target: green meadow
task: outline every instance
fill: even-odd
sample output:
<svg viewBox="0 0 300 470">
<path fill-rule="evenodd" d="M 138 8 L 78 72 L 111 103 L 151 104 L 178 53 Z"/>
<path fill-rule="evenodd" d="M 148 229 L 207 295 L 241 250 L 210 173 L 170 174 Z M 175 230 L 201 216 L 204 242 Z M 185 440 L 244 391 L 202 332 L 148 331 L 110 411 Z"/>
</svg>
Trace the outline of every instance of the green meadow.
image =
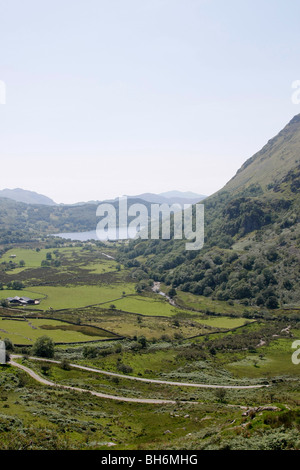
<svg viewBox="0 0 300 470">
<path fill-rule="evenodd" d="M 47 253 L 53 253 L 54 249 L 43 249 L 43 248 L 38 251 L 32 249 L 20 248 L 16 248 L 7 251 L 1 258 L 1 262 L 10 262 L 19 263 L 22 259 L 25 263 L 25 268 L 33 268 L 40 267 L 42 261 L 46 259 Z M 78 247 L 65 247 L 63 248 L 59 248 L 58 252 L 65 257 L 72 258 L 73 254 L 79 253 L 81 249 Z M 15 255 L 15 257 L 11 257 Z"/>
<path fill-rule="evenodd" d="M 4 318 L 0 318 L 0 337 L 10 339 L 15 344 L 32 345 L 38 337 L 45 335 L 49 336 L 56 343 L 68 343 L 94 341 L 111 336 L 105 332 L 92 327 L 85 328 L 85 327 L 66 323 L 55 320 L 45 319 L 36 319 L 16 320 Z"/>
<path fill-rule="evenodd" d="M 144 315 L 159 316 L 174 316 L 179 310 L 175 308 L 166 301 L 159 298 L 156 299 L 151 297 L 134 295 L 134 296 L 125 297 L 113 303 L 117 309 L 127 312 L 130 312 Z"/>
<path fill-rule="evenodd" d="M 194 321 L 201 323 L 203 325 L 210 326 L 215 328 L 228 329 L 232 329 L 240 327 L 244 325 L 249 322 L 249 320 L 242 318 L 235 318 L 223 316 L 216 316 L 214 317 L 210 317 L 198 318 Z"/>
<path fill-rule="evenodd" d="M 247 377 L 251 378 L 264 377 L 287 376 L 295 376 L 299 378 L 300 372 L 300 365 L 297 365 L 292 362 L 292 355 L 295 350 L 292 347 L 293 342 L 300 339 L 300 330 L 292 330 L 292 338 L 280 338 L 276 339 L 266 346 L 260 347 L 256 353 L 248 354 L 242 357 L 238 357 L 236 361 L 229 362 L 226 367 L 227 369 L 237 377 Z"/>
<path fill-rule="evenodd" d="M 102 274 L 116 271 L 116 263 L 112 261 L 108 261 L 104 260 L 99 263 L 92 263 L 80 266 L 82 268 L 90 271 L 95 274 Z"/>
<path fill-rule="evenodd" d="M 176 300 L 177 304 L 183 307 L 205 312 L 208 311 L 219 314 L 223 314 L 227 315 L 234 314 L 242 314 L 245 312 L 250 312 L 254 310 L 253 307 L 249 307 L 237 304 L 231 305 L 227 301 L 222 301 L 214 300 L 208 297 L 197 295 L 190 293 L 177 290 Z"/>
<path fill-rule="evenodd" d="M 134 285 L 129 283 L 119 283 L 112 286 L 107 285 L 93 286 L 40 286 L 32 287 L 25 291 L 21 290 L 19 291 L 7 290 L 2 293 L 8 296 L 27 296 L 36 299 L 42 299 L 40 304 L 36 306 L 29 306 L 30 310 L 35 308 L 43 310 L 53 309 L 55 310 L 71 308 L 78 308 L 90 305 L 112 302 L 123 296 L 123 292 L 130 293 L 134 293 Z"/>
</svg>

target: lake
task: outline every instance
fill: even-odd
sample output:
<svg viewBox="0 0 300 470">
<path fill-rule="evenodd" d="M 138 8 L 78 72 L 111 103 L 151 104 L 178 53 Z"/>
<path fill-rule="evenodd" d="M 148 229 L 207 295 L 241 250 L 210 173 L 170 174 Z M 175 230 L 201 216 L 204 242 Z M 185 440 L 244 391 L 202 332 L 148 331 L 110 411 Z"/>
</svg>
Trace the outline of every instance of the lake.
<svg viewBox="0 0 300 470">
<path fill-rule="evenodd" d="M 115 234 L 113 230 L 109 230 L 101 233 L 97 233 L 96 230 L 84 232 L 75 232 L 65 233 L 53 234 L 51 235 L 65 239 L 69 239 L 73 241 L 80 241 L 97 240 L 104 241 L 111 240 L 131 239 L 135 237 L 136 233 L 128 233 L 127 227 L 122 227 L 116 230 L 118 234 L 117 239 L 115 238 Z"/>
</svg>

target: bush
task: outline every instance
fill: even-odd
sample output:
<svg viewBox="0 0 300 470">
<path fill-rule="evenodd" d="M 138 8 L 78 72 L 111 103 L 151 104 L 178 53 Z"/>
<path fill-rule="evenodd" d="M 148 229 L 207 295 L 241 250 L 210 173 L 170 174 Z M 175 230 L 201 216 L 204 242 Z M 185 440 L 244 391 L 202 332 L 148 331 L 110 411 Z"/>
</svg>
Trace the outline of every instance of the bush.
<svg viewBox="0 0 300 470">
<path fill-rule="evenodd" d="M 91 358 L 96 358 L 98 354 L 98 349 L 95 347 L 89 346 L 85 346 L 83 349 L 83 357 L 86 358 L 93 359 Z"/>
<path fill-rule="evenodd" d="M 118 362 L 117 365 L 117 369 L 121 372 L 125 374 L 129 374 L 134 370 L 131 367 L 120 362 Z"/>
<path fill-rule="evenodd" d="M 41 336 L 41 337 L 37 339 L 33 346 L 32 351 L 33 355 L 35 355 L 39 357 L 49 358 L 53 358 L 54 356 L 54 343 L 52 339 L 47 336 Z"/>
<path fill-rule="evenodd" d="M 63 359 L 61 362 L 61 367 L 62 369 L 67 371 L 71 370 L 71 367 L 69 361 L 67 359 Z"/>
<path fill-rule="evenodd" d="M 219 388 L 215 390 L 215 394 L 217 399 L 221 402 L 223 402 L 225 400 L 226 394 L 226 389 L 222 388 Z"/>
</svg>

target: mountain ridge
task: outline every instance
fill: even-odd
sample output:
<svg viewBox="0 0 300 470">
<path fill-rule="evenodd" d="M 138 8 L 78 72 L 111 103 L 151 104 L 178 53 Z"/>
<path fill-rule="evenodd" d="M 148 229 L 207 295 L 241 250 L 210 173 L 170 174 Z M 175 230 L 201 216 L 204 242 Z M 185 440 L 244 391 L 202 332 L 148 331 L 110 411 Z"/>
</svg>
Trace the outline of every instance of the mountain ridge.
<svg viewBox="0 0 300 470">
<path fill-rule="evenodd" d="M 0 198 L 5 198 L 13 200 L 19 202 L 29 204 L 37 204 L 44 205 L 53 206 L 57 205 L 52 199 L 46 196 L 30 190 L 25 190 L 21 188 L 10 189 L 6 188 L 0 191 Z"/>
<path fill-rule="evenodd" d="M 298 164 L 300 167 L 300 114 L 293 117 L 290 121 L 278 134 L 268 141 L 266 145 L 259 151 L 249 158 L 244 163 L 236 173 L 220 191 L 226 190 L 237 191 L 240 186 L 248 187 L 253 183 L 261 185 L 265 189 L 271 184 L 278 181 L 290 170 L 294 168 Z M 298 152 L 298 159 L 295 159 L 294 151 Z"/>
</svg>

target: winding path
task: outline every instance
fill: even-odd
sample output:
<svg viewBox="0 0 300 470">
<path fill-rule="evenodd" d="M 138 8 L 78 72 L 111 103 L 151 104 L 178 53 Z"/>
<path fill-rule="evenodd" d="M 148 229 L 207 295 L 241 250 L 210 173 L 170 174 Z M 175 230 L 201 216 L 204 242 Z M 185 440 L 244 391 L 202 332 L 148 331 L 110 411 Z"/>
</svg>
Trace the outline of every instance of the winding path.
<svg viewBox="0 0 300 470">
<path fill-rule="evenodd" d="M 146 399 L 130 398 L 105 394 L 98 392 L 90 390 L 55 383 L 43 378 L 31 369 L 23 365 L 18 363 L 11 360 L 10 363 L 13 366 L 17 367 L 22 370 L 29 374 L 32 378 L 41 383 L 48 386 L 61 388 L 79 392 L 86 393 L 96 396 L 100 398 L 120 401 L 127 402 L 149 404 L 174 404 L 177 402 L 170 400 Z"/>
<path fill-rule="evenodd" d="M 122 401 L 135 403 L 154 404 L 175 404 L 177 401 L 164 399 L 147 399 L 131 398 L 120 396 L 109 395 L 94 391 L 65 385 L 57 384 L 40 376 L 33 370 L 13 360 L 23 357 L 20 355 L 12 355 L 10 361 L 11 365 L 24 371 L 37 381 L 45 385 L 67 389 L 91 394 L 101 398 Z M 119 374 L 88 367 L 82 366 L 75 364 L 70 364 L 70 367 L 95 373 L 126 379 L 150 383 L 184 387 L 205 388 L 216 389 L 220 388 L 229 389 L 256 389 L 264 387 L 268 387 L 271 385 L 250 385 L 246 386 L 222 385 L 214 385 L 190 383 L 174 382 L 143 378 Z M 34 360 L 53 363 L 60 364 L 60 361 L 34 357 L 30 357 L 29 359 Z"/>
</svg>

